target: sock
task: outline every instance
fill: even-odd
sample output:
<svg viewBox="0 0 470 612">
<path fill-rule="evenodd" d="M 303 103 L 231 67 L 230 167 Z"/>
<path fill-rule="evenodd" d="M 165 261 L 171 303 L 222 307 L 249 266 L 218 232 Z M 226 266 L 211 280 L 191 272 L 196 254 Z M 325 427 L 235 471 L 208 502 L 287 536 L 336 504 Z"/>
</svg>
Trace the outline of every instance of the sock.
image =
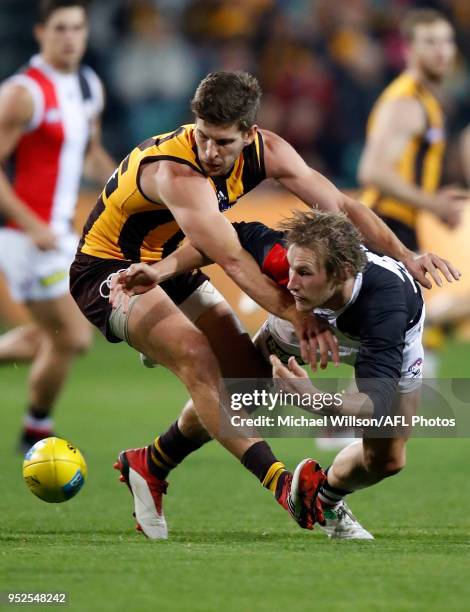
<svg viewBox="0 0 470 612">
<path fill-rule="evenodd" d="M 177 421 L 171 425 L 167 431 L 155 439 L 155 441 L 149 446 L 148 461 L 148 466 L 151 473 L 161 480 L 165 479 L 170 471 L 183 461 L 188 455 L 201 447 L 205 443 L 192 440 L 184 436 L 181 432 Z"/>
<path fill-rule="evenodd" d="M 51 408 L 50 407 L 46 408 L 39 407 L 32 404 L 31 404 L 28 409 L 28 415 L 38 420 L 48 419 L 47 418 L 51 412 Z"/>
<path fill-rule="evenodd" d="M 53 428 L 53 420 L 49 416 L 50 409 L 40 409 L 33 406 L 30 406 L 27 413 L 25 415 L 23 421 L 24 429 L 28 431 L 50 433 Z"/>
<path fill-rule="evenodd" d="M 333 487 L 328 483 L 328 478 L 319 489 L 318 496 L 323 506 L 326 506 L 332 508 L 336 507 L 343 499 L 346 495 L 352 493 L 352 491 Z M 326 470 L 327 476 L 328 474 L 328 470 Z"/>
<path fill-rule="evenodd" d="M 241 459 L 241 463 L 251 472 L 256 476 L 263 486 L 271 491 L 276 495 L 276 490 L 278 482 L 283 473 L 288 473 L 284 464 L 276 459 L 269 446 L 265 441 L 261 441 L 252 445 L 245 453 Z"/>
</svg>

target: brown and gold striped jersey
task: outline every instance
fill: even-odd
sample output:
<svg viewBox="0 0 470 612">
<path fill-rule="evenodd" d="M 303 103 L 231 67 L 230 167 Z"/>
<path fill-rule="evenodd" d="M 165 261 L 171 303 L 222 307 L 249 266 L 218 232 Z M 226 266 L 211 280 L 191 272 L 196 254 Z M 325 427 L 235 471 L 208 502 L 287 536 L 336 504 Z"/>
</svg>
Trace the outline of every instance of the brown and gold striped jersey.
<svg viewBox="0 0 470 612">
<path fill-rule="evenodd" d="M 396 170 L 405 181 L 418 185 L 427 192 L 432 193 L 439 187 L 445 147 L 444 116 L 440 103 L 432 93 L 422 85 L 408 72 L 404 72 L 387 87 L 378 99 L 371 112 L 367 128 L 368 134 L 373 132 L 377 112 L 381 105 L 391 100 L 407 97 L 416 98 L 420 103 L 425 113 L 426 125 L 424 132 L 410 139 L 407 143 L 404 151 L 396 166 Z M 411 227 L 415 227 L 418 212 L 416 208 L 406 203 L 384 195 L 376 187 L 370 186 L 363 191 L 360 199 L 365 204 L 373 208 L 377 214 L 397 220 Z"/>
<path fill-rule="evenodd" d="M 199 163 L 194 135 L 194 124 L 187 124 L 173 132 L 151 137 L 135 148 L 121 163 L 107 183 L 86 223 L 79 247 L 79 252 L 101 258 L 153 262 L 163 258 L 178 247 L 184 237 L 170 210 L 161 202 L 149 200 L 143 193 L 140 184 L 140 170 L 143 164 L 165 160 L 187 165 L 196 172 L 206 176 L 216 194 L 220 210 L 224 211 L 233 206 L 239 198 L 255 187 L 266 178 L 264 163 L 263 136 L 258 132 L 253 143 L 245 147 L 229 173 L 222 177 L 208 177 Z"/>
</svg>

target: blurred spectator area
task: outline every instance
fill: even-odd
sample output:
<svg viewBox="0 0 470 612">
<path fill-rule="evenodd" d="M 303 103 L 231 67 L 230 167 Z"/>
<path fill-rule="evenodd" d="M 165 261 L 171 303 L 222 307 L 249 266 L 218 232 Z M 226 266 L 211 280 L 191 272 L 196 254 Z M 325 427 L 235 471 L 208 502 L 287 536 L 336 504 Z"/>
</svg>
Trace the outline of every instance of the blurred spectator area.
<svg viewBox="0 0 470 612">
<path fill-rule="evenodd" d="M 107 107 L 104 119 L 104 135 L 107 146 L 119 160 L 132 146 L 152 134 L 168 131 L 191 119 L 189 101 L 197 83 L 207 72 L 218 69 L 251 71 L 259 77 L 265 93 L 259 123 L 287 138 L 311 164 L 343 187 L 355 187 L 357 162 L 362 146 L 367 115 L 379 92 L 402 69 L 402 49 L 397 25 L 408 8 L 419 6 L 435 7 L 445 12 L 456 26 L 460 51 L 457 69 L 447 85 L 446 105 L 451 138 L 447 166 L 447 180 L 461 181 L 460 157 L 456 152 L 457 133 L 470 121 L 470 92 L 468 62 L 470 55 L 470 0 L 429 0 L 425 2 L 404 0 L 95 0 L 91 4 L 91 37 L 86 61 L 102 76 L 107 92 Z M 2 44 L 0 75 L 2 79 L 21 67 L 35 49 L 31 31 L 34 20 L 35 0 L 0 0 L 0 33 Z"/>
<path fill-rule="evenodd" d="M 470 0 L 93 0 L 91 4 L 91 38 L 86 60 L 101 76 L 107 92 L 107 103 L 104 119 L 104 141 L 117 160 L 123 158 L 134 145 L 150 135 L 165 132 L 192 120 L 188 105 L 196 84 L 211 70 L 247 70 L 257 75 L 265 91 L 259 124 L 282 134 L 314 166 L 343 188 L 355 189 L 357 163 L 363 144 L 366 119 L 372 105 L 380 92 L 402 69 L 402 46 L 397 25 L 410 7 L 433 7 L 442 10 L 456 27 L 459 52 L 457 68 L 447 84 L 445 102 L 450 139 L 446 167 L 446 182 L 463 182 L 458 143 L 459 132 L 470 122 Z M 36 0 L 0 0 L 0 80 L 24 65 L 36 48 L 32 34 Z M 451 234 L 436 221 L 423 219 L 421 230 L 426 246 L 449 258 L 466 273 L 462 282 L 446 288 L 446 292 L 470 291 L 469 249 L 470 209 L 460 230 Z M 277 191 L 262 191 L 257 196 L 250 195 L 231 211 L 232 218 L 257 219 L 273 224 L 298 202 Z M 252 331 L 263 317 L 263 313 L 224 278 L 220 270 L 213 270 L 212 275 Z M 96 193 L 83 192 L 78 212 L 78 229 L 95 201 Z"/>
</svg>

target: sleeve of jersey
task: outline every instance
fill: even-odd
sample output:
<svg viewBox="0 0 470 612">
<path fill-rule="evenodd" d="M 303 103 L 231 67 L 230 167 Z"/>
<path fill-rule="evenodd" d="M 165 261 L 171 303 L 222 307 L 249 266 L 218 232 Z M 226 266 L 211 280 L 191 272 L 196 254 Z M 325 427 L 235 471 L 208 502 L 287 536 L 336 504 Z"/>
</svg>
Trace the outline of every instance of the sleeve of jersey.
<svg viewBox="0 0 470 612">
<path fill-rule="evenodd" d="M 284 236 L 282 232 L 270 228 L 259 222 L 238 222 L 232 224 L 237 232 L 238 237 L 243 248 L 251 254 L 258 264 L 262 272 L 274 280 L 281 285 L 286 285 L 288 281 L 288 271 L 289 267 L 287 261 L 286 250 L 283 243 Z"/>
<path fill-rule="evenodd" d="M 373 403 L 374 409 L 374 417 L 388 416 L 393 412 L 398 383 L 401 376 L 406 329 L 408 316 L 404 304 L 400 304 L 391 295 L 390 307 L 386 309 L 382 308 L 373 311 L 363 321 L 360 346 L 355 365 L 355 374 L 358 391 L 369 396 Z M 382 305 L 385 296 L 381 296 Z"/>
</svg>

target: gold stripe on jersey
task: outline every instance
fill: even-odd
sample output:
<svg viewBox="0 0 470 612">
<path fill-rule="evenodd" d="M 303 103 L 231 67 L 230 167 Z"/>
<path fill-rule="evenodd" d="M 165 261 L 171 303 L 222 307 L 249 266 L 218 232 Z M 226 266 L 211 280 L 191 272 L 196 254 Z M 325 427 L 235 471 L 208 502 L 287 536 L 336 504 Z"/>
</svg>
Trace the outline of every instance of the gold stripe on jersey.
<svg viewBox="0 0 470 612">
<path fill-rule="evenodd" d="M 79 248 L 80 252 L 100 258 L 151 262 L 157 261 L 177 248 L 184 236 L 170 211 L 163 203 L 152 201 L 143 194 L 140 184 L 140 169 L 144 164 L 162 160 L 188 165 L 196 172 L 206 176 L 199 162 L 194 136 L 194 124 L 187 124 L 172 132 L 149 138 L 133 150 L 121 163 L 106 185 L 85 226 Z M 223 177 L 207 177 L 218 199 L 219 208 L 222 212 L 233 206 L 237 200 L 265 179 L 263 139 L 259 132 L 251 145 L 245 147 L 229 173 Z"/>
<path fill-rule="evenodd" d="M 373 132 L 377 112 L 382 104 L 391 100 L 406 97 L 413 97 L 419 100 L 424 110 L 426 118 L 426 128 L 423 134 L 410 139 L 396 168 L 399 174 L 406 182 L 416 184 L 427 192 L 432 193 L 438 188 L 442 171 L 442 165 L 445 146 L 444 123 L 443 111 L 440 104 L 433 94 L 414 79 L 409 73 L 405 72 L 392 82 L 384 91 L 374 106 L 370 115 L 367 128 L 368 134 Z M 418 212 L 416 208 L 402 201 L 384 195 L 376 188 L 369 186 L 362 192 L 361 201 L 375 210 L 378 214 L 395 219 L 410 226 L 415 228 Z"/>
</svg>

